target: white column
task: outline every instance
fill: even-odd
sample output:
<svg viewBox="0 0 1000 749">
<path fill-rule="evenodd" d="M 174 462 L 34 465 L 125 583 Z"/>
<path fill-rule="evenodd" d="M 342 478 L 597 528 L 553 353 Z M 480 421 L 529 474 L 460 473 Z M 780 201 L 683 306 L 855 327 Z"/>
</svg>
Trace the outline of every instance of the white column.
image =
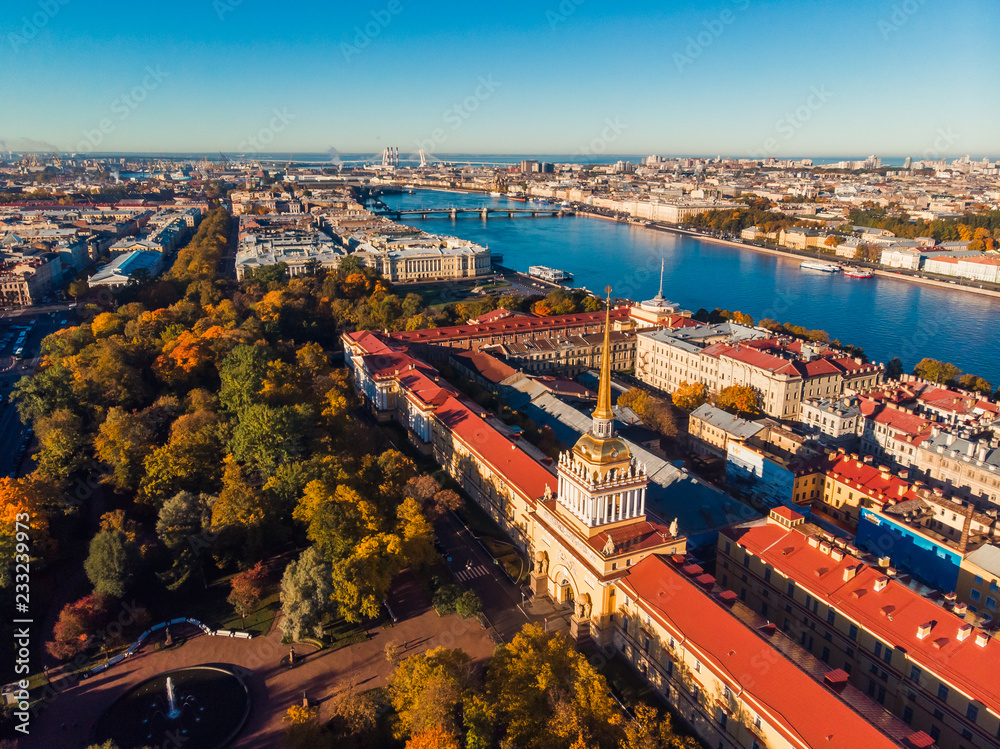
<svg viewBox="0 0 1000 749">
<path fill-rule="evenodd" d="M 616 519 L 620 521 L 624 518 L 625 506 L 625 501 L 626 497 L 623 492 L 619 492 L 616 496 L 617 505 L 616 514 Z"/>
<path fill-rule="evenodd" d="M 640 506 L 639 515 L 645 515 L 645 489 L 640 489 Z"/>
</svg>

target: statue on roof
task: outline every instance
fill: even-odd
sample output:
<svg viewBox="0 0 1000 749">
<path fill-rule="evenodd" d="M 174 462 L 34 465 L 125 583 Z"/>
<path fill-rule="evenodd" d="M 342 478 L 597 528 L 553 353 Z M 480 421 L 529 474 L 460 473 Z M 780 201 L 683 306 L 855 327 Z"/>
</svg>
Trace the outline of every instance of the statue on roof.
<svg viewBox="0 0 1000 749">
<path fill-rule="evenodd" d="M 671 536 L 675 538 L 678 536 L 679 530 L 679 525 L 678 520 L 676 517 L 671 523 L 669 529 Z"/>
<path fill-rule="evenodd" d="M 610 534 L 609 534 L 606 542 L 603 548 L 603 554 L 606 556 L 612 556 L 615 552 L 615 545 L 612 538 Z"/>
</svg>

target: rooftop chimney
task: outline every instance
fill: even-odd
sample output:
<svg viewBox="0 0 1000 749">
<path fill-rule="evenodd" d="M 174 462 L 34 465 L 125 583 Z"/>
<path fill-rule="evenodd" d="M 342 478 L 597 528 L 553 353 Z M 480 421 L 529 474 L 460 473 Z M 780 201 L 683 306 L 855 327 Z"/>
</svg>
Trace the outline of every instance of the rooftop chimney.
<svg viewBox="0 0 1000 749">
<path fill-rule="evenodd" d="M 934 622 L 926 622 L 926 623 L 919 625 L 917 629 L 917 638 L 922 640 L 926 638 L 931 632 L 934 626 Z"/>
<path fill-rule="evenodd" d="M 873 587 L 876 592 L 879 592 L 883 590 L 887 587 L 889 581 L 889 577 L 879 577 L 875 582 Z"/>
</svg>

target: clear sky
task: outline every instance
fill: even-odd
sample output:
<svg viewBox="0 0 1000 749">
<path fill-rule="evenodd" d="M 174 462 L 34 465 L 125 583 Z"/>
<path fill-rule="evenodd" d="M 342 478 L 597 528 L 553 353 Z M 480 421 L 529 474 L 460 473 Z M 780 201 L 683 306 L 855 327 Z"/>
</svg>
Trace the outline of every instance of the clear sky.
<svg viewBox="0 0 1000 749">
<path fill-rule="evenodd" d="M 1000 2 L 989 0 L 727 0 L 676 2 L 607 2 L 595 0 L 511 0 L 501 3 L 402 0 L 295 2 L 264 0 L 174 0 L 166 1 L 4 0 L 0 13 L 0 138 L 15 150 L 36 146 L 71 151 L 143 151 L 308 152 L 328 150 L 373 153 L 393 144 L 405 155 L 422 146 L 431 153 L 576 153 L 852 156 L 1000 156 Z"/>
</svg>

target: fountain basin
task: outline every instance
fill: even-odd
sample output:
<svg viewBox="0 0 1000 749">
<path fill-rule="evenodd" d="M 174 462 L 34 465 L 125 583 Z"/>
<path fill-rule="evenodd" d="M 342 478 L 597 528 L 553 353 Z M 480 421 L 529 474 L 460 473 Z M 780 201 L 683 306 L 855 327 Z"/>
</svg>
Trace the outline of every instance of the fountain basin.
<svg viewBox="0 0 1000 749">
<path fill-rule="evenodd" d="M 122 748 L 152 746 L 156 747 L 180 743 L 187 749 L 214 749 L 226 746 L 241 730 L 249 714 L 250 700 L 247 687 L 239 676 L 224 667 L 198 666 L 165 672 L 140 683 L 117 698 L 105 711 L 94 726 L 94 741 L 98 743 L 112 739 Z M 172 684 L 168 699 L 168 678 Z"/>
</svg>

